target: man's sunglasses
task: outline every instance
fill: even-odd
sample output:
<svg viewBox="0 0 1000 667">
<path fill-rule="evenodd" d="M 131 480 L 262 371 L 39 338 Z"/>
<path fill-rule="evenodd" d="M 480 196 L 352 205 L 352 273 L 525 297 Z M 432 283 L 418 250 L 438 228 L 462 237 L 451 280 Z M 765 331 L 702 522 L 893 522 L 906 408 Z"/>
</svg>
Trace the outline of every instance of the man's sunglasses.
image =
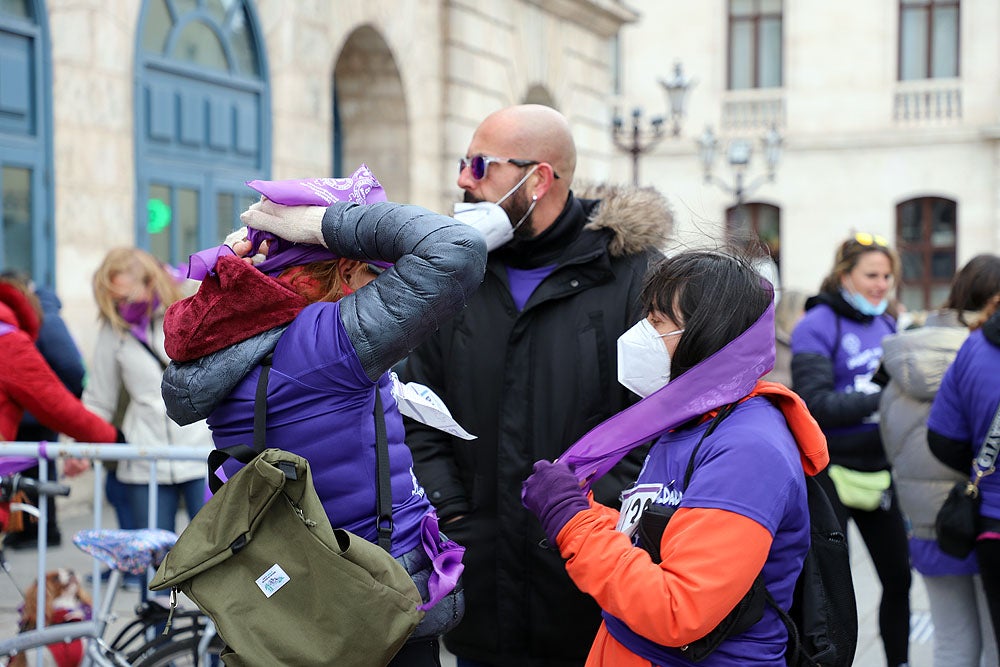
<svg viewBox="0 0 1000 667">
<path fill-rule="evenodd" d="M 876 246 L 886 248 L 889 246 L 888 240 L 879 235 L 862 232 L 854 234 L 854 241 L 863 246 Z"/>
<path fill-rule="evenodd" d="M 540 164 L 541 161 L 512 158 L 506 158 L 483 155 L 476 155 L 469 158 L 459 158 L 459 172 L 460 174 L 468 167 L 474 180 L 482 180 L 486 175 L 487 169 L 490 163 L 509 163 L 521 168 Z M 553 175 L 555 179 L 559 179 L 559 175 L 553 169 Z"/>
</svg>

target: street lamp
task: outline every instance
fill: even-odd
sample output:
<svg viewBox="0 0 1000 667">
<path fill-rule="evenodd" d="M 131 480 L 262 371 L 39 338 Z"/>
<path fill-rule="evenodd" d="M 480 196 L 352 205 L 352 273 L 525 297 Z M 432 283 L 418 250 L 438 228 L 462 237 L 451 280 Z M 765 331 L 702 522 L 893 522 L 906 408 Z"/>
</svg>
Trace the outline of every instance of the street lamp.
<svg viewBox="0 0 1000 667">
<path fill-rule="evenodd" d="M 709 125 L 698 139 L 699 154 L 704 170 L 704 181 L 718 186 L 735 197 L 735 206 L 732 211 L 733 217 L 727 219 L 731 231 L 735 229 L 738 234 L 759 234 L 759 231 L 751 230 L 751 224 L 744 204 L 747 197 L 757 188 L 765 182 L 774 182 L 776 169 L 781 156 L 782 138 L 774 125 L 760 138 L 765 166 L 765 172 L 747 183 L 746 178 L 753 152 L 753 143 L 745 138 L 735 138 L 730 140 L 726 148 L 726 157 L 734 177 L 732 185 L 717 177 L 712 172 L 719 144 L 719 140 Z M 770 260 L 761 266 L 767 266 L 762 271 L 775 287 L 779 284 L 773 253 L 769 252 Z M 749 242 L 750 238 L 742 239 Z"/>
<path fill-rule="evenodd" d="M 670 118 L 672 125 L 672 135 L 676 137 L 680 134 L 680 122 L 684 115 L 687 92 L 695 85 L 695 80 L 684 75 L 681 62 L 677 61 L 674 65 L 674 74 L 669 80 L 660 79 L 660 84 L 666 91 L 670 109 Z"/>
<path fill-rule="evenodd" d="M 733 184 L 729 184 L 713 174 L 713 168 L 719 144 L 719 140 L 710 126 L 706 126 L 705 130 L 698 139 L 699 153 L 704 171 L 704 182 L 712 183 L 735 196 L 737 207 L 741 207 L 749 195 L 765 182 L 774 182 L 776 169 L 781 156 L 782 137 L 773 125 L 760 140 L 763 150 L 766 172 L 747 183 L 746 176 L 753 153 L 753 142 L 744 138 L 735 138 L 729 142 L 726 151 L 726 157 L 734 176 Z"/>
<path fill-rule="evenodd" d="M 624 121 L 616 109 L 612 124 L 612 139 L 616 148 L 632 156 L 632 173 L 634 186 L 639 186 L 639 159 L 642 154 L 648 152 L 667 135 L 664 130 L 665 119 L 660 115 L 650 119 L 648 128 L 643 128 L 641 107 L 634 107 L 631 114 L 631 127 L 626 130 Z M 684 113 L 685 98 L 694 81 L 684 76 L 681 63 L 677 62 L 674 67 L 674 75 L 668 80 L 659 81 L 667 93 L 672 136 L 677 137 L 680 133 L 680 123 Z"/>
</svg>

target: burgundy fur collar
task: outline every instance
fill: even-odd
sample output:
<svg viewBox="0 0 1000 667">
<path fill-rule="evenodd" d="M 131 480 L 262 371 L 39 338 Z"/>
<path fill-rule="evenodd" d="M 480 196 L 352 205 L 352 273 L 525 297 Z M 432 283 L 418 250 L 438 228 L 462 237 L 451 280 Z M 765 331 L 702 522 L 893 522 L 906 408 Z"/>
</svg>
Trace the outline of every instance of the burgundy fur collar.
<svg viewBox="0 0 1000 667">
<path fill-rule="evenodd" d="M 179 362 L 191 361 L 291 321 L 309 302 L 282 283 L 263 274 L 240 259 L 232 256 L 219 258 L 215 268 L 216 273 L 205 278 L 196 294 L 173 304 L 166 310 L 164 322 L 165 349 L 170 358 Z"/>
</svg>

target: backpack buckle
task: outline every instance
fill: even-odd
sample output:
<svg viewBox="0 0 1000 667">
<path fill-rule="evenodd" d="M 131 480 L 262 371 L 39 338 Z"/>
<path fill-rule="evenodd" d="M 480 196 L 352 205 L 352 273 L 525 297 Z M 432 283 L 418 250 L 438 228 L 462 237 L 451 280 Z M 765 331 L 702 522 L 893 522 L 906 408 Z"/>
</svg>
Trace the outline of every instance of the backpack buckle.
<svg viewBox="0 0 1000 667">
<path fill-rule="evenodd" d="M 284 474 L 287 480 L 295 481 L 298 480 L 297 472 L 295 464 L 289 461 L 282 461 L 277 464 L 277 466 Z"/>
</svg>

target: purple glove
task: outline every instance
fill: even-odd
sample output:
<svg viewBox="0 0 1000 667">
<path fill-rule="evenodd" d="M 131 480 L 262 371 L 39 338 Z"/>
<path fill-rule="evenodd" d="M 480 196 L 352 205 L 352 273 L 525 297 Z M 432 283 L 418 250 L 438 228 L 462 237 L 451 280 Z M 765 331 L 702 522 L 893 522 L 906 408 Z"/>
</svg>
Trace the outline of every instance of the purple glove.
<svg viewBox="0 0 1000 667">
<path fill-rule="evenodd" d="M 522 484 L 522 504 L 538 517 L 550 544 L 555 546 L 557 536 L 565 524 L 578 512 L 589 508 L 589 503 L 575 474 L 564 464 L 541 460 L 534 463 L 533 472 Z"/>
</svg>

